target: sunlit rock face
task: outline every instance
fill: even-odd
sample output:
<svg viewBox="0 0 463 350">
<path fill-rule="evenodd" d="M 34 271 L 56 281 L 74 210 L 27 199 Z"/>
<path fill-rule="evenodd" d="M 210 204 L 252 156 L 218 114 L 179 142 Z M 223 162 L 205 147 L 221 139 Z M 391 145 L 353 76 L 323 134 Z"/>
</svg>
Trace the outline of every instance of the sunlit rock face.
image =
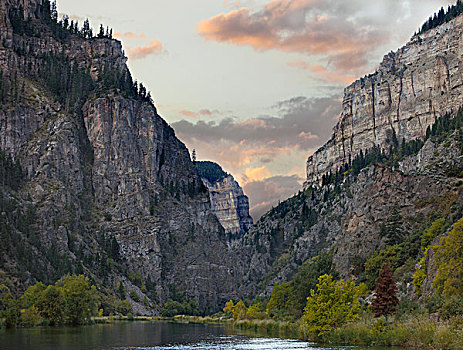
<svg viewBox="0 0 463 350">
<path fill-rule="evenodd" d="M 395 138 L 399 143 L 424 136 L 427 128 L 438 117 L 450 111 L 455 111 L 462 105 L 463 85 L 463 43 L 461 39 L 463 34 L 463 15 L 428 32 L 415 36 L 402 48 L 385 56 L 376 72 L 357 81 L 345 89 L 341 115 L 330 140 L 310 157 L 307 162 L 307 180 L 306 185 L 319 184 L 323 175 L 336 170 L 360 153 L 376 145 L 388 150 Z"/>
<path fill-rule="evenodd" d="M 211 162 L 197 162 L 196 164 L 203 181 L 209 191 L 212 209 L 227 233 L 231 233 L 235 236 L 249 231 L 253 224 L 253 220 L 249 213 L 249 202 L 248 197 L 244 194 L 243 190 L 233 176 L 224 172 L 219 165 Z"/>
</svg>

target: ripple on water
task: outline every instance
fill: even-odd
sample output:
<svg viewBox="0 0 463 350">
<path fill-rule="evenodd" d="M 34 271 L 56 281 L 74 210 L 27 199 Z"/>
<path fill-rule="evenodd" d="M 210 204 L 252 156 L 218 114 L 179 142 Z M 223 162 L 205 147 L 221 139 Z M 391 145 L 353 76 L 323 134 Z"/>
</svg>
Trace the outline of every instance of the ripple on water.
<svg viewBox="0 0 463 350">
<path fill-rule="evenodd" d="M 313 343 L 302 342 L 297 340 L 273 338 L 249 338 L 238 336 L 225 336 L 215 340 L 212 342 L 204 341 L 192 344 L 177 344 L 149 347 L 127 347 L 117 349 L 119 350 L 201 350 L 270 350 L 290 350 L 297 349 L 310 350 L 321 349 L 313 346 Z M 325 348 L 322 350 L 330 350 Z"/>
</svg>

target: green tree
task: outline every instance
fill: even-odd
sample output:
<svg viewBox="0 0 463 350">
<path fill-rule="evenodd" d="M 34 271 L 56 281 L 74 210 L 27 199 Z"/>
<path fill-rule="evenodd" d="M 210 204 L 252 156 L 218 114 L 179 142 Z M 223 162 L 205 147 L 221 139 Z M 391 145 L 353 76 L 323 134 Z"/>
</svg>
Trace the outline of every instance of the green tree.
<svg viewBox="0 0 463 350">
<path fill-rule="evenodd" d="M 433 222 L 429 228 L 425 230 L 422 236 L 421 241 L 421 248 L 424 252 L 425 251 L 436 237 L 442 233 L 443 226 L 445 222 L 445 221 L 444 217 Z"/>
<path fill-rule="evenodd" d="M 39 300 L 37 306 L 40 312 L 41 316 L 47 320 L 50 326 L 61 325 L 64 321 L 66 305 L 66 301 L 62 289 L 57 287 L 52 284 L 45 289 L 41 295 Z"/>
<path fill-rule="evenodd" d="M 25 309 L 21 310 L 21 324 L 26 327 L 33 327 L 38 325 L 41 323 L 42 319 L 40 315 L 40 312 L 36 306 L 33 305 Z"/>
<path fill-rule="evenodd" d="M 82 275 L 77 276 L 75 275 L 68 275 L 56 284 L 62 288 L 66 303 L 66 323 L 72 325 L 79 325 L 87 323 L 92 315 L 96 314 L 97 310 L 97 292 L 95 287 L 90 285 L 89 278 Z"/>
<path fill-rule="evenodd" d="M 116 307 L 116 311 L 121 314 L 124 315 L 128 315 L 128 314 L 133 312 L 132 306 L 128 299 L 127 298 L 123 300 L 118 300 Z"/>
<path fill-rule="evenodd" d="M 267 313 L 270 317 L 275 318 L 281 319 L 286 315 L 288 315 L 288 311 L 291 298 L 293 294 L 292 286 L 290 282 L 286 282 L 279 285 L 275 284 L 272 291 L 270 300 L 267 305 Z"/>
<path fill-rule="evenodd" d="M 40 299 L 43 292 L 45 291 L 46 287 L 42 282 L 39 282 L 31 286 L 26 290 L 21 298 L 21 304 L 23 308 L 28 308 L 34 305 L 37 305 Z"/>
<path fill-rule="evenodd" d="M 332 276 L 328 275 L 319 276 L 317 290 L 311 290 L 310 296 L 307 298 L 307 302 L 302 319 L 301 330 L 308 335 L 310 334 L 318 336 L 322 336 L 328 333 L 335 328 L 341 326 L 358 318 L 360 307 L 359 298 L 366 292 L 366 286 L 363 284 L 356 286 L 354 282 L 348 280 L 334 281 Z"/>
<path fill-rule="evenodd" d="M 20 316 L 18 302 L 13 296 L 8 286 L 4 284 L 0 284 L 0 316 L 4 318 L 6 328 L 15 328 L 19 322 Z"/>
<path fill-rule="evenodd" d="M 4 313 L 5 324 L 6 328 L 15 328 L 18 324 L 20 321 L 20 313 L 19 304 L 18 300 L 15 299 L 11 297 L 6 299 L 5 300 L 6 309 Z"/>
<path fill-rule="evenodd" d="M 446 296 L 458 295 L 463 297 L 463 219 L 461 219 L 455 223 L 452 229 L 447 236 L 441 238 L 438 245 L 432 248 L 435 254 L 437 266 L 437 273 L 433 283 L 434 287 L 439 295 Z"/>
<path fill-rule="evenodd" d="M 321 252 L 319 255 L 305 262 L 298 270 L 291 282 L 292 288 L 292 294 L 290 298 L 290 312 L 297 318 L 301 317 L 308 297 L 310 293 L 310 290 L 315 289 L 319 276 L 326 274 L 335 276 L 335 272 L 332 266 L 332 254 L 325 252 Z"/>
<path fill-rule="evenodd" d="M 266 315 L 265 311 L 262 310 L 262 305 L 259 301 L 258 303 L 251 305 L 248 309 L 246 313 L 246 318 L 253 320 L 258 319 L 264 319 Z"/>
<path fill-rule="evenodd" d="M 246 318 L 247 308 L 244 303 L 244 302 L 240 300 L 234 307 L 233 310 L 233 319 L 236 320 L 244 319 Z"/>
</svg>

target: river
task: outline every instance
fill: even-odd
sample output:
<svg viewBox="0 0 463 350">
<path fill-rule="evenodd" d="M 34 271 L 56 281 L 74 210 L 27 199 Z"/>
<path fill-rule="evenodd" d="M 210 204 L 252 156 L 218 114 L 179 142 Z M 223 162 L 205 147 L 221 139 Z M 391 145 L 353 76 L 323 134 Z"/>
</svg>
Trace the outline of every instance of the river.
<svg viewBox="0 0 463 350">
<path fill-rule="evenodd" d="M 162 322 L 118 322 L 110 324 L 100 324 L 76 328 L 42 328 L 7 330 L 0 330 L 0 350 L 96 350 L 194 350 L 198 349 L 217 350 L 254 350 L 281 349 L 328 350 L 346 349 L 346 347 L 320 346 L 295 340 L 263 337 L 240 334 L 229 325 L 202 324 L 185 324 Z M 349 349 L 362 349 L 366 348 L 349 347 Z M 373 348 L 377 350 L 384 350 L 384 348 Z"/>
</svg>

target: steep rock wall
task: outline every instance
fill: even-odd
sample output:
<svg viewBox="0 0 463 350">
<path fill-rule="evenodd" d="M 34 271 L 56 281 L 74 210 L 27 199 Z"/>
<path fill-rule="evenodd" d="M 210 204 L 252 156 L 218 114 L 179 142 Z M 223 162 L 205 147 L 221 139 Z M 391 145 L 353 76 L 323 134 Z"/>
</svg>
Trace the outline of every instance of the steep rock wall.
<svg viewBox="0 0 463 350">
<path fill-rule="evenodd" d="M 244 194 L 243 190 L 235 179 L 230 174 L 219 181 L 212 183 L 203 177 L 203 181 L 208 188 L 212 205 L 213 211 L 226 231 L 235 234 L 241 234 L 249 231 L 253 224 L 253 220 L 249 213 L 249 202 L 248 197 Z"/>
<path fill-rule="evenodd" d="M 345 89 L 340 120 L 334 128 L 331 139 L 322 147 L 309 157 L 307 163 L 307 178 L 306 185 L 319 184 L 323 175 L 336 170 L 360 153 L 376 145 L 388 150 L 395 138 L 399 143 L 403 141 L 425 136 L 427 127 L 433 123 L 437 117 L 449 111 L 455 111 L 462 105 L 461 98 L 463 94 L 463 43 L 461 39 L 463 32 L 463 16 L 459 16 L 451 21 L 424 33 L 413 37 L 409 43 L 397 51 L 386 55 L 375 73 L 358 80 Z"/>
<path fill-rule="evenodd" d="M 162 306 L 170 296 L 182 294 L 185 300 L 195 300 L 203 307 L 217 307 L 230 297 L 237 296 L 235 283 L 241 272 L 235 266 L 236 257 L 228 248 L 225 232 L 212 211 L 208 194 L 184 144 L 177 139 L 173 130 L 157 113 L 156 108 L 146 99 L 126 95 L 122 86 L 104 87 L 107 73 L 124 78 L 129 73 L 120 42 L 106 38 L 85 39 L 74 34 L 57 37 L 52 28 L 41 20 L 42 1 L 0 1 L 0 68 L 2 72 L 2 85 L 8 91 L 0 106 L 0 148 L 22 164 L 25 174 L 25 183 L 17 194 L 0 187 L 1 197 L 13 200 L 21 212 L 34 208 L 33 238 L 18 225 L 15 233 L 38 268 L 22 266 L 14 252 L 6 252 L 1 268 L 16 281 L 20 290 L 39 279 L 50 283 L 66 273 L 85 273 L 92 276 L 103 290 L 115 291 L 120 283 L 128 290 L 136 290 L 141 301 L 146 296 L 149 301 L 149 309 L 141 303 L 134 309 L 141 313 L 150 313 Z M 53 85 L 43 75 L 43 67 L 49 63 L 65 68 L 63 79 L 79 77 L 78 69 L 91 77 L 92 82 L 85 81 L 81 84 L 94 84 L 87 97 L 69 106 L 69 96 L 61 100 L 52 91 Z M 35 35 L 14 33 L 7 11 L 19 9 L 20 4 Z M 110 256 L 107 244 L 114 237 L 118 244 L 118 256 Z"/>
</svg>

